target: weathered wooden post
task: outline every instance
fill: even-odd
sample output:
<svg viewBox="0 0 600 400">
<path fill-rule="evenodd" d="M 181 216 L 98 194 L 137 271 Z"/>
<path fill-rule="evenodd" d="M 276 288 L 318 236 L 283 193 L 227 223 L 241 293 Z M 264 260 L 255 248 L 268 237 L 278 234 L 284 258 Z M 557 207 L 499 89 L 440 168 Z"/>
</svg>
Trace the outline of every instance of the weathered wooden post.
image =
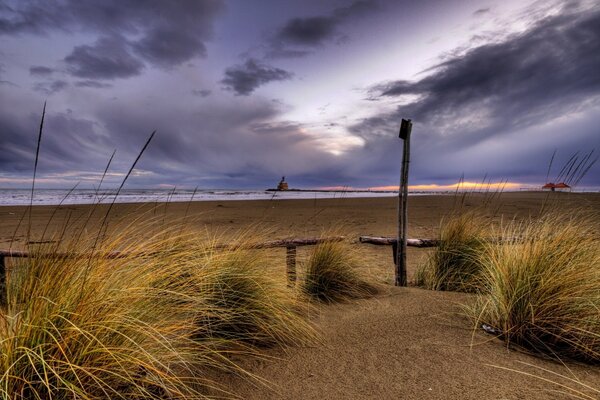
<svg viewBox="0 0 600 400">
<path fill-rule="evenodd" d="M 399 190 L 398 213 L 398 237 L 395 258 L 396 263 L 395 276 L 395 286 L 407 286 L 406 258 L 407 236 L 407 225 L 408 227 L 407 214 L 408 186 L 408 177 L 410 153 L 410 139 L 412 127 L 412 123 L 410 119 L 402 119 L 399 136 L 403 141 L 403 151 Z"/>
<path fill-rule="evenodd" d="M 296 246 L 292 245 L 288 245 L 286 248 L 286 263 L 287 283 L 290 287 L 294 286 L 296 281 Z"/>
<path fill-rule="evenodd" d="M 7 305 L 7 297 L 6 276 L 6 270 L 5 257 L 4 255 L 0 255 L 0 307 L 6 307 Z"/>
</svg>

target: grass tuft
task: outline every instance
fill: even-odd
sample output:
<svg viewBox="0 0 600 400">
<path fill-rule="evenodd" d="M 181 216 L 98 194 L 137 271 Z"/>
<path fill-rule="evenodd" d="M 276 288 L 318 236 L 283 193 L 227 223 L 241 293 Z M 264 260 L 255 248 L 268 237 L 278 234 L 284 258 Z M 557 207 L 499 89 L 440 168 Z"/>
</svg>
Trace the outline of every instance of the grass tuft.
<svg viewBox="0 0 600 400">
<path fill-rule="evenodd" d="M 315 246 L 305 264 L 305 277 L 301 284 L 301 290 L 310 297 L 325 302 L 334 302 L 346 299 L 366 297 L 376 294 L 378 288 L 373 284 L 368 282 L 359 272 L 360 260 L 357 256 L 356 251 L 346 242 L 326 242 Z"/>
<path fill-rule="evenodd" d="M 276 345 L 303 344 L 311 342 L 315 337 L 315 332 L 301 312 L 302 308 L 293 290 L 286 286 L 283 273 L 279 270 L 275 271 L 269 270 L 269 261 L 264 251 L 245 249 L 244 243 L 226 251 L 200 251 L 196 253 L 201 256 L 192 258 L 194 277 L 197 281 L 199 301 L 210 305 L 212 312 L 198 315 L 197 323 L 200 329 L 197 337 L 208 337 L 234 341 L 240 344 L 261 347 Z"/>
<path fill-rule="evenodd" d="M 515 344 L 555 358 L 569 358 L 592 362 L 600 362 L 600 236 L 595 225 L 599 215 L 578 214 L 571 216 L 553 212 L 537 220 L 519 224 L 515 223 L 503 230 L 504 241 L 499 244 L 488 243 L 479 258 L 482 268 L 481 281 L 483 289 L 475 306 L 470 310 L 477 327 L 487 324 L 501 336 L 507 344 Z"/>
<path fill-rule="evenodd" d="M 439 240 L 441 244 L 434 249 L 424 264 L 420 266 L 416 273 L 415 284 L 432 290 L 451 291 L 460 291 L 471 292 L 477 290 L 477 283 L 481 267 L 479 263 L 478 256 L 485 245 L 486 235 L 489 235 L 490 225 L 489 219 L 481 214 L 474 212 L 467 212 L 445 218 L 441 223 Z"/>
</svg>

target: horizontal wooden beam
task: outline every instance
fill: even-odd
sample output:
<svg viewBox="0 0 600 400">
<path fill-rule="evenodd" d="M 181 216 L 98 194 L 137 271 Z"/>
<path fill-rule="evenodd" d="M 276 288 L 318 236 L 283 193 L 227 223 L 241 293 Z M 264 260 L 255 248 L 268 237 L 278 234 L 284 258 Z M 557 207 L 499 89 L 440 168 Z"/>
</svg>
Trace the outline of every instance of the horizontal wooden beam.
<svg viewBox="0 0 600 400">
<path fill-rule="evenodd" d="M 360 236 L 359 239 L 360 243 L 365 243 L 377 245 L 394 245 L 398 242 L 396 237 L 370 236 Z M 405 241 L 407 242 L 407 246 L 423 248 L 430 247 L 435 247 L 439 245 L 439 240 L 435 239 L 411 239 L 409 238 Z"/>
<path fill-rule="evenodd" d="M 284 239 L 264 242 L 252 243 L 243 243 L 238 245 L 229 243 L 221 244 L 216 244 L 211 248 L 220 249 L 236 248 L 253 249 L 260 249 L 282 247 L 295 247 L 313 245 L 328 242 L 337 242 L 345 240 L 345 236 L 331 236 L 333 237 L 305 238 L 298 238 Z M 58 258 L 82 258 L 89 257 L 91 254 L 81 253 L 65 253 L 61 252 L 45 253 L 31 253 L 26 251 L 12 250 L 0 250 L 0 257 L 24 258 L 31 257 L 35 257 L 39 255 L 46 257 L 50 256 Z M 96 255 L 106 258 L 120 258 L 135 255 L 149 255 L 164 254 L 164 252 L 142 252 L 136 253 L 115 251 L 107 253 L 99 253 Z"/>
<path fill-rule="evenodd" d="M 342 241 L 346 238 L 343 236 L 331 236 L 333 237 L 317 238 L 302 238 L 284 239 L 272 241 L 263 242 L 254 244 L 242 245 L 242 247 L 255 248 L 259 249 L 260 248 L 288 247 L 295 247 L 312 245 L 316 245 L 321 243 L 330 242 L 337 242 Z M 231 246 L 226 244 L 221 247 L 227 247 Z"/>
</svg>

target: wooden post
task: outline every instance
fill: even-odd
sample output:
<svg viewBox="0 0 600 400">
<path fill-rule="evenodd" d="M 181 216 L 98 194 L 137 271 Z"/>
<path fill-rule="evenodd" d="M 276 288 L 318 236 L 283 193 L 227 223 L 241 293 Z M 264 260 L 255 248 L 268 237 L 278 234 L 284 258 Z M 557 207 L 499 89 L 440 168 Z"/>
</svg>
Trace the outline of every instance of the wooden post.
<svg viewBox="0 0 600 400">
<path fill-rule="evenodd" d="M 7 306 L 7 297 L 6 276 L 6 270 L 5 257 L 1 255 L 0 256 L 0 307 L 4 308 L 5 307 Z"/>
<path fill-rule="evenodd" d="M 296 281 L 296 246 L 290 245 L 286 247 L 286 269 L 288 286 L 293 287 Z"/>
<path fill-rule="evenodd" d="M 408 186 L 408 178 L 410 155 L 410 137 L 412 128 L 412 124 L 411 120 L 402 119 L 399 136 L 403 141 L 403 151 L 399 190 L 398 215 L 398 237 L 396 253 L 395 286 L 407 286 L 406 258 L 407 234 L 407 225 L 408 227 L 407 214 Z"/>
</svg>

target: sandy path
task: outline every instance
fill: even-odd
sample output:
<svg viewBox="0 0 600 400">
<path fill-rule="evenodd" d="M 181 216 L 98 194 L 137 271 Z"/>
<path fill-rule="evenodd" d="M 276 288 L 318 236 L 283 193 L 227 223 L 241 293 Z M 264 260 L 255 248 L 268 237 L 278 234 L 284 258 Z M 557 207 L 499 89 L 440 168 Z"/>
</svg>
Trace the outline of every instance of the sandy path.
<svg viewBox="0 0 600 400">
<path fill-rule="evenodd" d="M 324 342 L 311 348 L 291 348 L 283 356 L 281 350 L 272 350 L 267 354 L 281 358 L 267 361 L 247 360 L 242 364 L 251 372 L 273 383 L 271 387 L 259 387 L 238 378 L 225 377 L 223 381 L 244 399 L 487 399 L 533 399 L 570 398 L 556 392 L 560 387 L 523 375 L 491 367 L 488 364 L 535 373 L 544 377 L 554 379 L 549 373 L 534 369 L 522 363 L 531 364 L 563 374 L 569 374 L 569 369 L 559 364 L 506 349 L 501 342 L 479 332 L 473 337 L 468 320 L 461 315 L 457 304 L 469 299 L 467 294 L 433 292 L 415 288 L 391 288 L 386 295 L 356 303 L 324 307 L 317 323 Z M 600 389 L 600 368 L 569 364 L 570 371 L 581 380 Z"/>
</svg>

